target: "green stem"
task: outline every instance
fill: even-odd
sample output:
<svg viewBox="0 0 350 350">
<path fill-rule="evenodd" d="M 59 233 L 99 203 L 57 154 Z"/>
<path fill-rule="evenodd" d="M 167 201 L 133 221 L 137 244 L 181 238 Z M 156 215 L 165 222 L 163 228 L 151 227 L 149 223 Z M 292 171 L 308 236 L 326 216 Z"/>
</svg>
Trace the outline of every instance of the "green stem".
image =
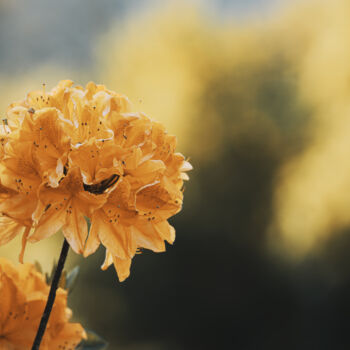
<svg viewBox="0 0 350 350">
<path fill-rule="evenodd" d="M 62 273 L 69 249 L 69 245 L 66 239 L 65 239 L 62 247 L 59 259 L 54 276 L 52 281 L 50 290 L 47 302 L 41 319 L 37 333 L 35 339 L 33 343 L 32 350 L 39 350 L 42 339 L 46 329 L 50 314 L 52 310 L 56 295 L 56 293 L 60 279 Z"/>
</svg>

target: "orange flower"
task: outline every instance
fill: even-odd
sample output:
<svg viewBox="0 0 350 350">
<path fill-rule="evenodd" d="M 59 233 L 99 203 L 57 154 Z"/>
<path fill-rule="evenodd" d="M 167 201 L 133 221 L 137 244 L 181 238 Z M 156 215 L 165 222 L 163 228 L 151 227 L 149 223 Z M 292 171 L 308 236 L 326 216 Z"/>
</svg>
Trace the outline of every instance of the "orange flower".
<svg viewBox="0 0 350 350">
<path fill-rule="evenodd" d="M 30 241 L 36 241 L 49 236 L 62 229 L 64 235 L 75 252 L 79 253 L 83 253 L 83 249 L 88 233 L 88 229 L 86 221 L 84 217 L 91 217 L 93 211 L 104 203 L 106 195 L 97 196 L 84 190 L 84 186 L 79 168 L 75 167 L 70 169 L 68 173 L 62 180 L 58 188 L 53 188 L 45 184 L 41 186 L 38 193 L 40 200 L 36 210 L 33 214 L 33 218 L 36 225 L 34 233 L 30 237 Z"/>
<path fill-rule="evenodd" d="M 0 349 L 7 350 L 22 350 L 31 349 L 32 344 L 36 334 L 49 291 L 49 288 L 46 283 L 43 276 L 30 264 L 26 264 L 16 267 L 4 258 L 0 258 Z M 68 323 L 72 313 L 67 306 L 67 293 L 62 288 L 58 289 L 56 299 L 40 349 L 47 350 L 58 350 L 64 348 L 75 348 L 86 335 L 84 330 L 80 324 L 76 323 Z"/>
<path fill-rule="evenodd" d="M 51 92 L 37 91 L 29 93 L 24 101 L 12 104 L 7 111 L 7 124 L 0 129 L 1 146 L 0 151 L 0 212 L 3 216 L 3 222 L 10 222 L 11 226 L 0 232 L 0 244 L 5 243 L 24 230 L 23 247 L 27 240 L 34 242 L 49 236 L 61 230 L 75 252 L 87 256 L 95 251 L 101 243 L 106 247 L 106 258 L 103 269 L 114 263 L 121 281 L 128 276 L 132 257 L 142 248 L 160 252 L 165 250 L 165 242 L 174 243 L 175 231 L 166 221 L 181 210 L 183 195 L 183 181 L 188 179 L 186 171 L 191 170 L 191 166 L 180 153 L 175 153 L 176 137 L 168 134 L 161 124 L 153 121 L 142 113 L 132 111 L 131 105 L 126 97 L 108 90 L 103 86 L 90 83 L 84 88 L 74 87 L 71 81 L 62 81 Z M 89 233 L 87 221 L 91 222 L 91 229 Z"/>
</svg>

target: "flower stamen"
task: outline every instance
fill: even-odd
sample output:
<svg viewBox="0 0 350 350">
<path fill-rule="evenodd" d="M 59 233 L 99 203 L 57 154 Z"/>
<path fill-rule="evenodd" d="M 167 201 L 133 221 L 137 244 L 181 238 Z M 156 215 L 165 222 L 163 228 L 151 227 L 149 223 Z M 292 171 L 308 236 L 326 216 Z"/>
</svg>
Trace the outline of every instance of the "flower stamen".
<svg viewBox="0 0 350 350">
<path fill-rule="evenodd" d="M 96 194 L 102 194 L 106 191 L 105 190 L 113 186 L 118 180 L 120 176 L 116 174 L 113 174 L 112 176 L 107 179 L 104 180 L 97 184 L 90 185 L 84 184 L 84 190 L 91 193 Z"/>
</svg>

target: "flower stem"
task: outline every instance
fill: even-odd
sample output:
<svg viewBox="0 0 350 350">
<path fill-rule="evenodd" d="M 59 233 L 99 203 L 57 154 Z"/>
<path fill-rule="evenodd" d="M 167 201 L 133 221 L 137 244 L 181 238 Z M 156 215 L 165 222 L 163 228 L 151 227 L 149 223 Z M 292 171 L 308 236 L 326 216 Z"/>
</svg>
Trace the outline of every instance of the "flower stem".
<svg viewBox="0 0 350 350">
<path fill-rule="evenodd" d="M 69 245 L 66 239 L 65 239 L 62 247 L 58 263 L 53 278 L 47 302 L 43 313 L 37 333 L 35 339 L 33 343 L 32 350 L 39 350 L 40 345 L 44 334 L 55 299 L 58 286 L 60 278 L 62 273 L 69 249 Z"/>
</svg>

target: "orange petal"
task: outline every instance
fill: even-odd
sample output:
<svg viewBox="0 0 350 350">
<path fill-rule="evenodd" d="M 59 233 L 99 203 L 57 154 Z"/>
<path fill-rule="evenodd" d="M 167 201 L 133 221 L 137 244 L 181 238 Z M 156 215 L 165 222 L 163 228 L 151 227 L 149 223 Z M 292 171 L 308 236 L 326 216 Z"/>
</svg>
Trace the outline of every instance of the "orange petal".
<svg viewBox="0 0 350 350">
<path fill-rule="evenodd" d="M 84 257 L 86 257 L 95 252 L 98 248 L 100 244 L 100 240 L 98 236 L 98 225 L 95 218 L 98 211 L 98 210 L 93 214 L 92 218 L 91 222 L 92 222 L 86 243 L 84 247 L 84 251 L 83 253 Z"/>
<path fill-rule="evenodd" d="M 31 227 L 27 227 L 24 232 L 22 238 L 22 248 L 19 256 L 19 260 L 23 265 L 23 262 L 24 254 L 27 242 L 27 240 Z"/>
<path fill-rule="evenodd" d="M 113 261 L 115 268 L 116 269 L 119 281 L 122 282 L 127 278 L 128 278 L 130 274 L 131 260 L 132 259 L 121 259 L 117 257 L 113 256 Z"/>
<path fill-rule="evenodd" d="M 102 270 L 106 270 L 113 262 L 113 257 L 112 255 L 108 250 L 107 248 L 105 254 L 105 259 L 102 265 L 101 264 L 101 268 Z"/>
<path fill-rule="evenodd" d="M 3 245 L 7 243 L 23 231 L 24 227 L 25 226 L 23 226 L 12 219 L 8 217 L 4 216 L 0 216 L 0 245 Z"/>
<path fill-rule="evenodd" d="M 156 229 L 154 228 L 153 223 L 147 221 L 144 223 L 131 226 L 131 231 L 134 238 L 136 242 L 137 246 L 146 248 L 151 250 L 155 252 L 161 252 L 165 251 L 165 244 L 163 240 L 160 236 Z"/>
<path fill-rule="evenodd" d="M 167 242 L 171 244 L 174 242 L 175 238 L 175 230 L 173 226 L 171 226 L 166 220 L 156 223 L 154 223 L 154 227 L 162 239 L 166 240 Z"/>
<path fill-rule="evenodd" d="M 95 211 L 92 221 L 91 231 L 98 234 L 98 236 L 101 242 L 112 254 L 124 259 L 130 256 L 128 251 L 130 235 L 129 236 L 127 232 L 122 225 L 112 222 L 110 224 L 109 220 L 114 221 L 106 216 L 102 210 L 100 210 L 96 212 Z"/>
<path fill-rule="evenodd" d="M 66 223 L 62 229 L 65 237 L 74 251 L 79 254 L 83 254 L 84 248 L 88 233 L 87 223 L 84 217 L 84 214 L 80 212 L 79 207 L 79 203 L 73 201 L 71 211 L 66 218 Z"/>
<path fill-rule="evenodd" d="M 37 224 L 33 233 L 29 238 L 29 242 L 36 242 L 44 238 L 50 237 L 57 232 L 66 224 L 67 220 L 67 212 L 66 212 L 69 202 L 66 205 L 62 207 L 54 205 L 51 205 L 41 217 Z"/>
<path fill-rule="evenodd" d="M 36 199 L 32 196 L 28 196 L 24 194 L 17 194 L 3 201 L 0 205 L 0 211 L 6 215 L 11 217 L 20 221 L 30 220 L 32 214 L 35 209 L 36 203 Z"/>
<path fill-rule="evenodd" d="M 50 347 L 49 345 L 50 350 L 74 349 L 75 349 L 80 342 L 82 338 L 86 338 L 86 334 L 83 328 L 80 324 L 76 323 L 66 323 L 50 342 Z"/>
<path fill-rule="evenodd" d="M 12 279 L 5 274 L 0 272 L 0 296 L 1 294 L 0 303 L 0 332 L 4 324 L 9 315 L 9 313 L 16 303 L 17 294 L 17 289 Z"/>
<path fill-rule="evenodd" d="M 179 170 L 182 172 L 184 172 L 189 171 L 193 169 L 193 167 L 188 161 L 184 161 L 182 165 Z"/>
</svg>

